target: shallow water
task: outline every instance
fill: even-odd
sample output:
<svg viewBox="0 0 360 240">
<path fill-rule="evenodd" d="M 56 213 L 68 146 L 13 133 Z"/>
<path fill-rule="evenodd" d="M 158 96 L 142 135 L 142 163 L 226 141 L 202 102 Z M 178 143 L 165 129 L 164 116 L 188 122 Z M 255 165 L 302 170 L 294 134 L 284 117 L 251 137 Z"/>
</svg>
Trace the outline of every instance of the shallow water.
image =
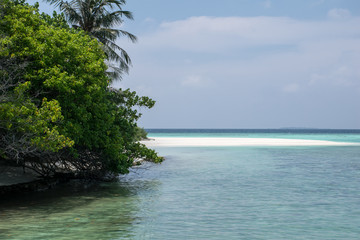
<svg viewBox="0 0 360 240">
<path fill-rule="evenodd" d="M 5 199 L 0 200 L 0 239 L 318 239 L 360 239 L 360 147 L 208 147 L 206 148 L 158 148 L 159 153 L 167 158 L 161 165 L 147 165 L 133 170 L 131 174 L 120 177 L 118 182 L 87 185 L 80 182 L 68 184 L 46 192 L 29 194 L 25 198 Z"/>
</svg>

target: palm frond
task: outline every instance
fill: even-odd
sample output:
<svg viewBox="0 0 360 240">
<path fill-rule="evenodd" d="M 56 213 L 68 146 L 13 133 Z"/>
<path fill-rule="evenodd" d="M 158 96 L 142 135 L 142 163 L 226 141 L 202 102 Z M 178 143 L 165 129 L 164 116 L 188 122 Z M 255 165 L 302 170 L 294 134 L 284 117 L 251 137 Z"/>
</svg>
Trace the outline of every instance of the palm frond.
<svg viewBox="0 0 360 240">
<path fill-rule="evenodd" d="M 116 66 L 114 63 L 110 62 L 107 63 L 108 68 L 106 72 L 106 73 L 110 78 L 110 79 L 114 80 L 115 79 L 120 79 L 121 81 L 122 77 L 123 73 L 124 75 L 124 69 Z"/>
<path fill-rule="evenodd" d="M 132 20 L 133 16 L 131 12 L 122 10 L 122 6 L 126 4 L 126 0 L 71 0 L 70 2 L 61 0 L 43 0 L 59 8 L 64 14 L 68 22 L 75 28 L 80 28 L 103 44 L 103 48 L 109 62 L 115 61 L 117 64 L 115 68 L 113 63 L 111 67 L 113 73 L 112 76 L 118 79 L 120 79 L 121 74 L 128 73 L 131 64 L 131 60 L 127 52 L 114 42 L 120 37 L 125 37 L 129 39 L 133 42 L 137 42 L 137 37 L 134 35 L 126 31 L 113 28 L 119 26 L 123 23 L 123 17 Z"/>
<path fill-rule="evenodd" d="M 126 31 L 120 30 L 119 31 L 120 35 L 119 36 L 121 35 L 129 38 L 133 43 L 137 42 L 137 37 L 134 35 Z"/>
<path fill-rule="evenodd" d="M 55 6 L 56 7 L 61 7 L 61 6 L 64 2 L 61 0 L 43 0 L 46 2 L 50 4 Z"/>
</svg>

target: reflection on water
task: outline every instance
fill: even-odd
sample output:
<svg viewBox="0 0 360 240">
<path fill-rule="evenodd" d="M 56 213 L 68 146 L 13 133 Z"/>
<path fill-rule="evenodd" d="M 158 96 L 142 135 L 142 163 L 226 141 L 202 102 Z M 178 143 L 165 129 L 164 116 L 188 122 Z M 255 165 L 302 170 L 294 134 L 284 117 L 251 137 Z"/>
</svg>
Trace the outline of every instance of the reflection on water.
<svg viewBox="0 0 360 240">
<path fill-rule="evenodd" d="M 131 175 L 118 182 L 106 183 L 87 183 L 75 181 L 58 187 L 49 191 L 31 194 L 21 197 L 14 197 L 0 200 L 0 239 L 134 239 L 134 228 L 146 218 L 146 213 L 147 203 L 143 201 L 148 194 L 151 199 L 156 199 L 157 188 L 159 187 L 159 182 L 154 180 L 141 181 L 131 180 Z M 139 230 L 135 233 L 139 236 Z"/>
</svg>

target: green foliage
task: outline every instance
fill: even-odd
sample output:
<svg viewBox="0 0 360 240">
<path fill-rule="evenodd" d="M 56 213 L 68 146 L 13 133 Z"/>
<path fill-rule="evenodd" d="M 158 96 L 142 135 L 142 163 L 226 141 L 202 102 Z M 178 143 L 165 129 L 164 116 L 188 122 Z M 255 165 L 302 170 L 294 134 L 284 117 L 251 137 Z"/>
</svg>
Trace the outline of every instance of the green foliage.
<svg viewBox="0 0 360 240">
<path fill-rule="evenodd" d="M 59 14 L 55 11 L 54 10 L 52 17 L 49 15 L 45 13 L 41 13 L 40 18 L 44 20 L 45 20 L 46 23 L 55 27 L 63 28 L 67 29 L 71 29 L 70 28 L 66 21 L 65 17 L 63 13 Z"/>
<path fill-rule="evenodd" d="M 162 161 L 154 151 L 137 142 L 139 138 L 139 129 L 136 122 L 141 116 L 137 109 L 141 107 L 151 108 L 155 103 L 151 98 L 138 96 L 135 92 L 128 89 L 123 91 L 109 88 L 110 79 L 106 73 L 107 67 L 105 63 L 106 55 L 103 50 L 102 45 L 83 31 L 71 29 L 65 24 L 63 16 L 55 14 L 51 17 L 43 14 L 41 16 L 36 8 L 4 0 L 0 0 L 4 2 L 7 7 L 0 10 L 3 17 L 0 20 L 0 59 L 9 59 L 24 66 L 21 78 L 12 76 L 6 71 L 3 76 L 11 79 L 12 84 L 4 90 L 10 96 L 6 101 L 0 102 L 2 108 L 0 112 L 2 131 L 7 134 L 12 133 L 25 133 L 31 145 L 36 148 L 37 155 L 24 153 L 23 162 L 42 173 L 50 174 L 59 171 L 60 167 L 83 174 L 98 175 L 109 173 L 126 173 L 133 164 L 134 159 L 140 158 L 156 162 Z M 6 153 L 6 140 L 0 146 L 2 152 Z M 6 158 L 14 158 L 10 153 Z M 42 152 L 47 152 L 46 159 Z"/>
<path fill-rule="evenodd" d="M 0 58 L 0 92 L 1 90 L 0 105 L 0 158 L 9 160 L 21 165 L 25 164 L 24 156 L 34 156 L 40 152 L 44 153 L 49 152 L 57 152 L 65 148 L 73 147 L 74 143 L 72 140 L 59 133 L 56 125 L 61 122 L 63 118 L 59 104 L 56 100 L 49 101 L 44 97 L 39 106 L 34 103 L 29 95 L 29 91 L 31 87 L 31 82 L 22 80 L 22 66 L 15 65 L 15 59 Z"/>
<path fill-rule="evenodd" d="M 76 29 L 81 29 L 103 44 L 103 48 L 110 63 L 112 61 L 116 62 L 120 65 L 109 64 L 109 68 L 113 70 L 107 73 L 114 79 L 121 78 L 121 73 L 128 73 L 129 67 L 131 64 L 131 60 L 127 52 L 116 43 L 117 38 L 124 36 L 131 40 L 132 42 L 136 42 L 137 40 L 136 36 L 126 31 L 114 28 L 123 24 L 123 18 L 133 19 L 133 16 L 131 12 L 123 10 L 122 6 L 126 4 L 126 0 L 75 0 L 70 2 L 61 0 L 44 0 L 58 7 L 62 13 L 64 13 L 69 23 Z"/>
<path fill-rule="evenodd" d="M 14 89 L 11 98 L 1 103 L 0 114 L 1 124 L 0 128 L 5 129 L 10 132 L 15 132 L 25 134 L 32 137 L 28 141 L 37 148 L 55 152 L 63 148 L 72 146 L 74 142 L 59 133 L 56 126 L 52 124 L 62 120 L 61 109 L 58 102 L 55 100 L 48 101 L 45 97 L 40 107 L 38 107 L 32 102 L 30 100 L 26 93 L 30 86 L 30 82 L 19 83 Z"/>
<path fill-rule="evenodd" d="M 144 128 L 137 127 L 136 130 L 135 135 L 135 139 L 139 141 L 141 140 L 145 140 L 148 139 L 147 134 L 147 133 Z"/>
</svg>

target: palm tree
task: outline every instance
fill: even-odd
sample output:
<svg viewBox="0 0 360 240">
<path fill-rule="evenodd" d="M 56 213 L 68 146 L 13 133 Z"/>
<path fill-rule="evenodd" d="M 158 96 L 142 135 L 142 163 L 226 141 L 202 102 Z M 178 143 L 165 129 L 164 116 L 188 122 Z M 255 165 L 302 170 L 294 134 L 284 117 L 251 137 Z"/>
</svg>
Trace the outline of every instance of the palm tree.
<svg viewBox="0 0 360 240">
<path fill-rule="evenodd" d="M 123 24 L 123 17 L 133 20 L 133 16 L 131 12 L 122 10 L 122 5 L 126 5 L 126 0 L 73 0 L 69 2 L 61 0 L 44 0 L 47 2 L 56 6 L 64 13 L 67 20 L 74 28 L 79 28 L 83 30 L 103 44 L 104 50 L 106 54 L 109 68 L 114 69 L 109 73 L 113 79 L 120 78 L 123 72 L 128 73 L 129 67 L 131 64 L 131 59 L 125 50 L 115 43 L 118 37 L 124 36 L 128 38 L 133 42 L 137 41 L 136 36 L 126 31 L 114 28 Z M 115 61 L 119 63 L 118 67 L 111 63 Z"/>
</svg>

